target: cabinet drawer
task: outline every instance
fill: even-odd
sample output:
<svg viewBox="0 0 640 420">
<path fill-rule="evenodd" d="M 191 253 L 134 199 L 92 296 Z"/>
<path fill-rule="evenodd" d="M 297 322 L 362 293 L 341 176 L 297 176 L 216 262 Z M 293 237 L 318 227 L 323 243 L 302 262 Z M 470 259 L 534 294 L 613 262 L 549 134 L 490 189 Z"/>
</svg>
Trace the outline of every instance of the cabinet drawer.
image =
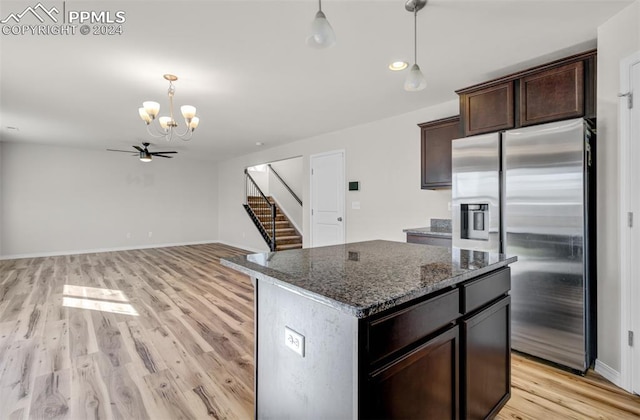
<svg viewBox="0 0 640 420">
<path fill-rule="evenodd" d="M 510 268 L 507 267 L 487 275 L 479 279 L 464 284 L 460 287 L 461 291 L 460 300 L 460 308 L 463 313 L 468 313 L 486 304 L 507 293 L 510 289 Z"/>
<path fill-rule="evenodd" d="M 460 301 L 458 288 L 417 304 L 392 313 L 370 322 L 368 326 L 368 334 L 369 362 L 374 363 L 387 356 L 427 336 L 457 319 L 460 315 L 459 303 Z"/>
</svg>

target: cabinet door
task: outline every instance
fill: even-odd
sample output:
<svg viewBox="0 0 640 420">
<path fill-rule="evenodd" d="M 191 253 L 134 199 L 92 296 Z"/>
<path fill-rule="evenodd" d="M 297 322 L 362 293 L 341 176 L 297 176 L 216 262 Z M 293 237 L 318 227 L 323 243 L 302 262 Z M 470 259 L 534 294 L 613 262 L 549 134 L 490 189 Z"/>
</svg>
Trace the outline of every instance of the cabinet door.
<svg viewBox="0 0 640 420">
<path fill-rule="evenodd" d="M 523 126 L 583 116 L 584 112 L 584 65 L 583 60 L 536 73 L 521 79 L 520 86 L 520 125 Z"/>
<path fill-rule="evenodd" d="M 369 376 L 368 391 L 362 404 L 363 418 L 380 419 L 459 419 L 458 402 L 458 346 L 458 327 L 455 326 L 373 373 Z"/>
<path fill-rule="evenodd" d="M 463 93 L 460 95 L 461 114 L 464 132 L 464 136 L 468 136 L 514 128 L 514 86 L 513 81 L 508 81 L 477 90 Z"/>
<path fill-rule="evenodd" d="M 462 334 L 461 347 L 465 349 L 462 353 L 462 373 L 461 396 L 463 417 L 469 419 L 481 419 L 493 417 L 510 398 L 510 297 L 506 296 L 501 300 L 462 322 Z"/>
<path fill-rule="evenodd" d="M 460 123 L 460 118 L 456 116 L 427 123 L 419 124 L 421 131 L 421 189 L 433 189 L 451 187 L 451 140 L 461 137 L 459 121 Z"/>
</svg>

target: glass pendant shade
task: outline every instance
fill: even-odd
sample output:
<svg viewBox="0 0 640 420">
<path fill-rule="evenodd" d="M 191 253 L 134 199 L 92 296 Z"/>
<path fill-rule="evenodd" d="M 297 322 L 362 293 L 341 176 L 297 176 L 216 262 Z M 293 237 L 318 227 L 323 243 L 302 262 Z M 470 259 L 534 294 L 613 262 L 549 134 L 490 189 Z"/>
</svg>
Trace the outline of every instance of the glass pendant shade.
<svg viewBox="0 0 640 420">
<path fill-rule="evenodd" d="M 139 114 L 142 120 L 146 122 L 144 123 L 150 124 L 152 120 L 152 119 L 148 114 L 145 109 L 141 107 L 140 109 L 139 107 Z"/>
<path fill-rule="evenodd" d="M 191 119 L 195 116 L 196 112 L 196 108 L 193 106 L 187 105 L 185 105 L 181 107 L 181 112 L 183 116 L 186 120 L 190 120 Z"/>
<path fill-rule="evenodd" d="M 171 118 L 167 116 L 164 116 L 159 118 L 159 122 L 161 127 L 166 130 L 169 126 L 170 121 L 171 123 Z"/>
<path fill-rule="evenodd" d="M 419 91 L 425 88 L 427 84 L 424 76 L 417 64 L 413 64 L 405 80 L 404 87 L 405 91 Z"/>
<path fill-rule="evenodd" d="M 193 117 L 190 122 L 189 125 L 189 129 L 193 131 L 194 130 L 198 127 L 199 122 L 199 118 L 197 117 Z"/>
<path fill-rule="evenodd" d="M 334 32 L 324 13 L 319 10 L 316 14 L 311 26 L 311 35 L 307 40 L 308 45 L 314 48 L 326 48 L 334 45 L 336 41 L 335 33 Z"/>
<path fill-rule="evenodd" d="M 155 119 L 155 118 L 158 114 L 160 109 L 160 105 L 158 102 L 150 101 L 144 101 L 143 104 L 144 109 L 148 115 L 151 119 Z"/>
</svg>

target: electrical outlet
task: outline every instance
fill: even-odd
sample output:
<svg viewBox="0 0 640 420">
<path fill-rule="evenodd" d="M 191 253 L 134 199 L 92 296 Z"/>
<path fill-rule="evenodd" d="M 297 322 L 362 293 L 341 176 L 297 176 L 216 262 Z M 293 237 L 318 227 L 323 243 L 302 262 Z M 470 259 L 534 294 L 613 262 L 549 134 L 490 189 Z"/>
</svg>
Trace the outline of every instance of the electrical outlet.
<svg viewBox="0 0 640 420">
<path fill-rule="evenodd" d="M 304 357 L 305 345 L 305 337 L 298 333 L 285 326 L 285 345 L 292 350 L 298 354 L 302 357 Z"/>
<path fill-rule="evenodd" d="M 358 211 L 361 207 L 360 206 L 360 202 L 358 201 L 353 201 L 352 204 L 352 209 L 357 209 Z"/>
<path fill-rule="evenodd" d="M 153 235 L 153 232 L 151 231 L 148 232 L 148 236 L 150 239 Z"/>
</svg>

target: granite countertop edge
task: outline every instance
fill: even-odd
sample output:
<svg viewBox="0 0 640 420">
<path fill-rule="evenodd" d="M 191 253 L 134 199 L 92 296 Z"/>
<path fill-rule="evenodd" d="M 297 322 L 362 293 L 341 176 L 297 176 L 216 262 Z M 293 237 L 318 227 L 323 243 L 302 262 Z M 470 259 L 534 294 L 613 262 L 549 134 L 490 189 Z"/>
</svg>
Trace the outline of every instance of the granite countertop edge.
<svg viewBox="0 0 640 420">
<path fill-rule="evenodd" d="M 451 238 L 452 234 L 451 232 L 443 229 L 428 227 L 422 227 L 418 228 L 413 228 L 403 229 L 403 232 L 410 234 L 424 236 L 442 237 Z"/>
<path fill-rule="evenodd" d="M 434 285 L 412 290 L 402 295 L 393 297 L 373 304 L 366 307 L 355 306 L 335 300 L 271 276 L 263 272 L 267 268 L 250 262 L 243 262 L 248 265 L 256 265 L 255 269 L 221 258 L 221 264 L 229 268 L 236 270 L 254 278 L 265 281 L 341 311 L 358 318 L 366 318 L 381 312 L 412 300 L 446 288 L 495 270 L 517 261 L 517 257 L 506 257 L 505 259 L 482 268 L 460 274 L 440 281 Z"/>
</svg>

